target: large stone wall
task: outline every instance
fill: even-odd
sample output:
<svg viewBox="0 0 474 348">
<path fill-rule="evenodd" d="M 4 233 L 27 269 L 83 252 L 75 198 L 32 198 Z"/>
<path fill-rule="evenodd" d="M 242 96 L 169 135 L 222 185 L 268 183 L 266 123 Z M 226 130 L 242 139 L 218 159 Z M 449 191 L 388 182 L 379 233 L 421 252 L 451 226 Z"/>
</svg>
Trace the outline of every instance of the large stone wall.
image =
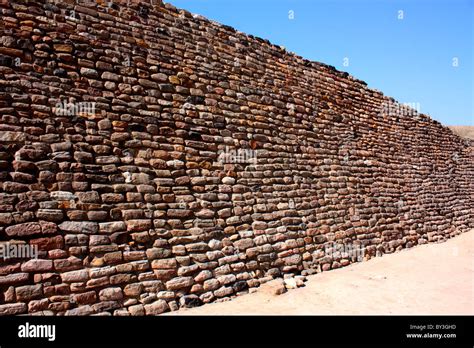
<svg viewBox="0 0 474 348">
<path fill-rule="evenodd" d="M 0 0 L 1 23 L 0 64 L 0 240 L 10 250 L 19 250 L 22 245 L 38 251 L 37 259 L 13 258 L 0 260 L 0 314 L 156 314 L 241 293 L 267 280 L 285 274 L 307 274 L 343 266 L 359 260 L 353 254 L 337 252 L 337 245 L 363 248 L 364 259 L 429 242 L 445 240 L 474 226 L 473 148 L 443 125 L 366 87 L 365 83 L 329 66 L 306 60 L 266 41 L 169 6 L 98 1 L 99 5 L 77 6 L 74 1 Z"/>
</svg>

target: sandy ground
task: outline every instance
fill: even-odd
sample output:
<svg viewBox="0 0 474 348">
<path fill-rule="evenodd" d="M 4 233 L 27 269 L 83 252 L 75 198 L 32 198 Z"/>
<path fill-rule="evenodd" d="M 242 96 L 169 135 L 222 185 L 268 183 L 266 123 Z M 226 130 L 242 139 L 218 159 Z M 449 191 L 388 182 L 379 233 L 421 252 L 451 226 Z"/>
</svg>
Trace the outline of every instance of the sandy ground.
<svg viewBox="0 0 474 348">
<path fill-rule="evenodd" d="M 460 136 L 465 138 L 474 139 L 474 126 L 448 126 L 451 130 Z"/>
<path fill-rule="evenodd" d="M 277 296 L 260 289 L 254 293 L 243 295 L 226 302 L 214 303 L 191 309 L 184 309 L 168 314 L 175 315 L 263 315 L 364 314 L 474 314 L 474 229 L 442 243 L 423 245 L 338 269 L 309 276 L 305 286 Z"/>
</svg>

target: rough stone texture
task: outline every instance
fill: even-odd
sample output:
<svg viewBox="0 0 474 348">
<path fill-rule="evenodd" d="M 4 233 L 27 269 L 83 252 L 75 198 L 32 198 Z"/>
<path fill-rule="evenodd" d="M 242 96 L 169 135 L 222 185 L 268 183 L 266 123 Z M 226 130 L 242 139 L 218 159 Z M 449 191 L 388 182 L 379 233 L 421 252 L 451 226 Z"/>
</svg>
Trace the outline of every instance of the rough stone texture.
<svg viewBox="0 0 474 348">
<path fill-rule="evenodd" d="M 324 64 L 308 61 L 260 39 L 167 5 L 131 2 L 127 9 L 124 1 L 77 6 L 73 1 L 0 1 L 0 240 L 38 247 L 38 260 L 12 258 L 0 261 L 0 315 L 53 313 L 59 315 L 151 315 L 206 303 L 246 291 L 281 275 L 297 275 L 286 283 L 288 287 L 300 286 L 302 275 L 344 266 L 361 260 L 343 251 L 330 252 L 334 244 L 364 247 L 363 260 L 429 242 L 443 241 L 474 226 L 473 144 L 423 114 L 415 114 L 353 77 Z M 278 279 L 276 293 L 285 291 L 284 281 Z"/>
</svg>

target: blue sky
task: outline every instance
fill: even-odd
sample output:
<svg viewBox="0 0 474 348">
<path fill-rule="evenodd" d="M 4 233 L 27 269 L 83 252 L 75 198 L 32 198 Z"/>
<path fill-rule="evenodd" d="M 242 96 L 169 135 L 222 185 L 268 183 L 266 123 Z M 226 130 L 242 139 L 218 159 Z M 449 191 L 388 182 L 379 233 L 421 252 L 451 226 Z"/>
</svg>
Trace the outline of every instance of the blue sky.
<svg viewBox="0 0 474 348">
<path fill-rule="evenodd" d="M 468 0 L 170 0 L 173 5 L 233 27 L 243 32 L 264 38 L 310 60 L 324 62 L 367 82 L 369 87 L 377 89 L 403 103 L 418 103 L 420 111 L 447 125 L 474 125 L 473 92 L 474 1 Z M 290 19 L 290 11 L 294 11 L 294 18 Z"/>
</svg>

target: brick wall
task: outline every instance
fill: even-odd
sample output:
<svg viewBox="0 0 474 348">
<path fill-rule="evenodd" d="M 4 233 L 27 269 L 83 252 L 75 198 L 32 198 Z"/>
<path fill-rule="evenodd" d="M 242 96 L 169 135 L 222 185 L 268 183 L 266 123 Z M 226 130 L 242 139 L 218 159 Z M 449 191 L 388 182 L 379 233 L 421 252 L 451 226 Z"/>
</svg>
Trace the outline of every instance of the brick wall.
<svg viewBox="0 0 474 348">
<path fill-rule="evenodd" d="M 262 39 L 240 33 L 234 29 L 151 0 L 145 3 L 118 1 L 79 6 L 73 1 L 0 1 L 0 242 L 11 257 L 0 260 L 0 314 L 95 314 L 134 315 L 157 314 L 238 294 L 267 280 L 285 274 L 309 274 L 336 268 L 362 260 L 347 250 L 362 250 L 364 260 L 424 243 L 441 241 L 474 227 L 473 147 L 437 122 L 367 87 L 365 83 L 329 66 L 304 59 Z M 13 251 L 33 251 L 36 258 L 14 257 Z"/>
</svg>

